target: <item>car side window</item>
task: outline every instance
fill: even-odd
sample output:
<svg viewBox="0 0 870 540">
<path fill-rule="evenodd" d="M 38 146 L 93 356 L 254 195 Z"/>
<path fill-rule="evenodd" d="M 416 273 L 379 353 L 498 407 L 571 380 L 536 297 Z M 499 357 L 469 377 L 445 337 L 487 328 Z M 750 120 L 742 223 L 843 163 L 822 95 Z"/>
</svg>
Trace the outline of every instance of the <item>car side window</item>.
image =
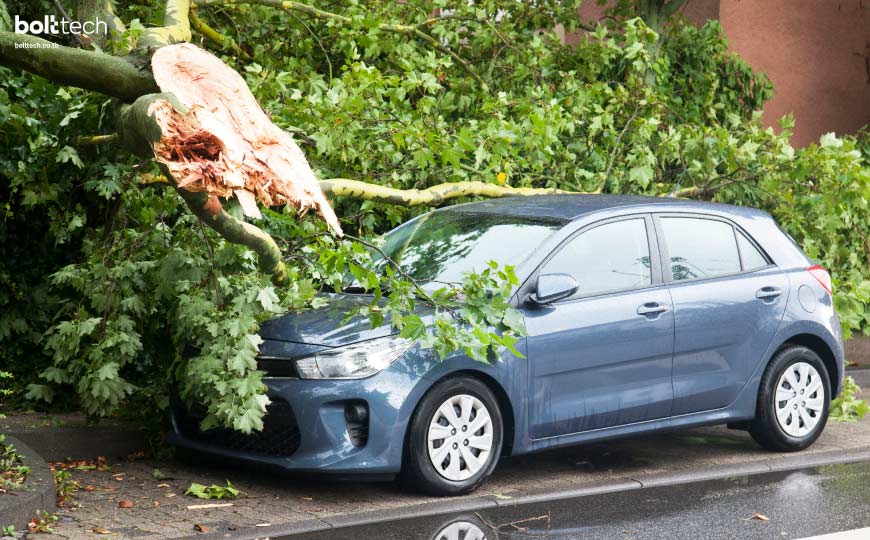
<svg viewBox="0 0 870 540">
<path fill-rule="evenodd" d="M 662 217 L 661 226 L 670 259 L 671 270 L 674 281 L 721 276 L 741 272 L 741 263 L 733 226 L 722 221 L 700 218 L 676 217 Z"/>
<path fill-rule="evenodd" d="M 586 296 L 646 286 L 651 284 L 650 252 L 647 234 L 646 221 L 642 218 L 635 218 L 605 224 L 582 233 L 568 242 L 555 256 L 546 263 L 541 273 L 563 273 L 572 275 L 580 285 L 575 296 Z"/>
<path fill-rule="evenodd" d="M 743 233 L 738 232 L 737 239 L 744 271 L 750 271 L 766 267 L 769 263 L 765 257 L 749 240 Z"/>
</svg>

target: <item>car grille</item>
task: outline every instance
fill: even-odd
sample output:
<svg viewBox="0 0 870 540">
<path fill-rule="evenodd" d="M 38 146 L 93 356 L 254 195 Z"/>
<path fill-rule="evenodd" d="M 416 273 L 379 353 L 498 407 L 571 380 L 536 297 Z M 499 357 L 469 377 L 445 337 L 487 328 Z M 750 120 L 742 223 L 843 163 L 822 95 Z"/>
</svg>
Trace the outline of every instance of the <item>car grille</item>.
<svg viewBox="0 0 870 540">
<path fill-rule="evenodd" d="M 215 428 L 204 431 L 200 430 L 200 422 L 205 416 L 205 411 L 200 408 L 189 410 L 181 405 L 175 407 L 175 416 L 180 431 L 182 435 L 208 445 L 243 453 L 272 457 L 290 457 L 298 448 L 301 441 L 300 432 L 292 408 L 288 402 L 280 399 L 272 398 L 272 402 L 267 407 L 267 411 L 263 420 L 264 426 L 262 431 L 245 434 L 229 428 Z"/>
</svg>

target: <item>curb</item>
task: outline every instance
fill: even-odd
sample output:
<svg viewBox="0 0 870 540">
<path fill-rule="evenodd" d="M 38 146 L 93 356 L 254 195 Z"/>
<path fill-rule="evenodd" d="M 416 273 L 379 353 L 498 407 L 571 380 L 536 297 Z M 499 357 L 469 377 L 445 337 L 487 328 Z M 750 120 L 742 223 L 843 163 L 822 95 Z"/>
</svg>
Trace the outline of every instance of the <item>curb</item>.
<svg viewBox="0 0 870 540">
<path fill-rule="evenodd" d="M 45 461 L 63 461 L 69 458 L 91 460 L 101 456 L 112 458 L 124 457 L 134 452 L 143 450 L 147 448 L 144 429 L 132 426 L 60 426 L 47 428 L 35 427 L 12 427 L 4 429 L 4 433 L 24 442 L 39 453 Z"/>
<path fill-rule="evenodd" d="M 9 492 L 0 499 L 0 526 L 14 525 L 17 530 L 25 530 L 28 523 L 37 515 L 37 511 L 48 511 L 52 514 L 56 504 L 56 500 L 54 479 L 44 459 L 31 448 L 18 439 L 7 434 L 6 439 L 7 444 L 11 444 L 20 456 L 23 464 L 31 469 L 26 482 L 22 489 L 14 492 Z"/>
<path fill-rule="evenodd" d="M 870 368 L 850 368 L 846 369 L 845 374 L 846 377 L 851 376 L 859 387 L 863 389 L 870 388 Z M 866 397 L 866 393 L 862 393 L 862 397 Z"/>
<path fill-rule="evenodd" d="M 504 499 L 486 495 L 442 500 L 405 507 L 352 514 L 343 514 L 261 527 L 244 528 L 233 531 L 184 536 L 175 540 L 250 540 L 269 537 L 278 537 L 352 526 L 368 525 L 389 521 L 464 511 L 469 512 L 490 508 L 505 507 L 563 499 L 649 488 L 792 470 L 808 467 L 839 464 L 870 460 L 870 448 L 861 450 L 833 451 L 811 454 L 794 454 L 754 463 L 714 466 L 695 471 L 684 471 L 615 478 L 608 482 L 580 488 L 552 491 L 543 490 L 509 499 Z"/>
</svg>

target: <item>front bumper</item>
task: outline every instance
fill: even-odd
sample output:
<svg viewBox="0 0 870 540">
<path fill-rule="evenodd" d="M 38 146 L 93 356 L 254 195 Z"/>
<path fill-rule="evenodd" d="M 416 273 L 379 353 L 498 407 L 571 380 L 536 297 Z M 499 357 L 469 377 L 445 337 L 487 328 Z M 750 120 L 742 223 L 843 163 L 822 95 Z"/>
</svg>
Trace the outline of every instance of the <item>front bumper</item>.
<svg viewBox="0 0 870 540">
<path fill-rule="evenodd" d="M 201 433 L 186 411 L 180 408 L 174 408 L 169 442 L 179 446 L 235 459 L 272 465 L 293 471 L 338 474 L 394 474 L 400 472 L 403 445 L 408 421 L 419 398 L 425 390 L 424 378 L 401 359 L 385 370 L 369 378 L 357 380 L 308 380 L 284 378 L 265 379 L 273 405 L 264 421 L 265 426 L 262 434 L 246 436 L 227 430 Z M 358 434 L 346 418 L 346 407 L 349 403 L 364 404 L 368 413 L 368 432 L 365 444 L 359 445 Z"/>
</svg>

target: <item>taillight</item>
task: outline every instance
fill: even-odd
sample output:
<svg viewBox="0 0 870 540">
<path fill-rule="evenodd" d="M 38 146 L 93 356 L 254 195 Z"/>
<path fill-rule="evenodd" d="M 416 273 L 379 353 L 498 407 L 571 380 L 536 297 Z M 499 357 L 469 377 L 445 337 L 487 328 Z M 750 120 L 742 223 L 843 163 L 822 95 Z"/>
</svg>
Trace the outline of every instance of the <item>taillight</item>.
<svg viewBox="0 0 870 540">
<path fill-rule="evenodd" d="M 828 271 L 820 265 L 813 265 L 806 270 L 815 278 L 828 293 L 832 295 L 832 280 Z"/>
</svg>

